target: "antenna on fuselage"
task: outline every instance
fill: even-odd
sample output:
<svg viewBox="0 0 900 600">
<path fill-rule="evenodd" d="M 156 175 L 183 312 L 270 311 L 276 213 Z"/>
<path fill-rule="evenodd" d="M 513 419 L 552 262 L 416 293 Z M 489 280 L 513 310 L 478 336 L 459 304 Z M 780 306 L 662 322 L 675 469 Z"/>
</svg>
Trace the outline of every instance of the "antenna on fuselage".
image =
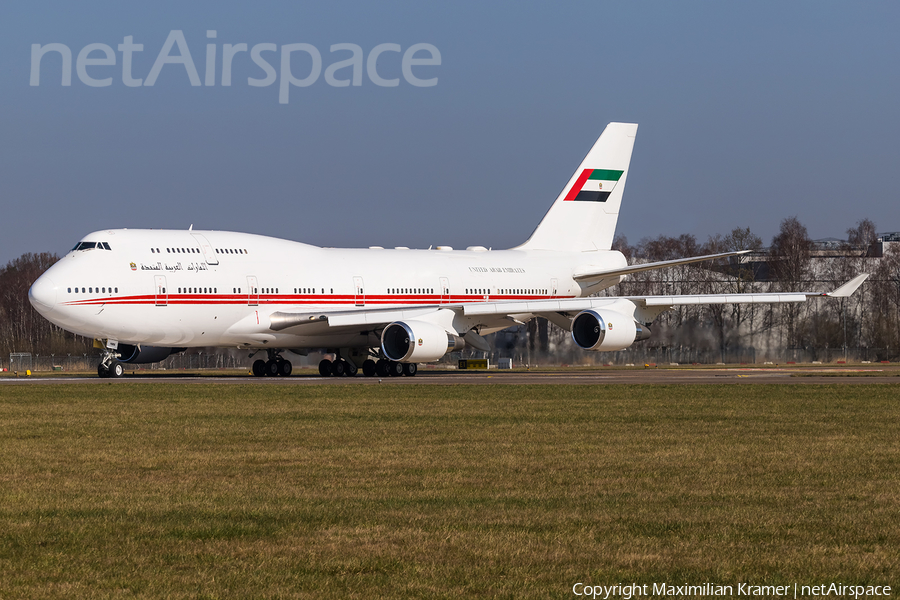
<svg viewBox="0 0 900 600">
<path fill-rule="evenodd" d="M 189 228 L 189 231 L 192 231 L 193 225 L 192 223 Z"/>
</svg>

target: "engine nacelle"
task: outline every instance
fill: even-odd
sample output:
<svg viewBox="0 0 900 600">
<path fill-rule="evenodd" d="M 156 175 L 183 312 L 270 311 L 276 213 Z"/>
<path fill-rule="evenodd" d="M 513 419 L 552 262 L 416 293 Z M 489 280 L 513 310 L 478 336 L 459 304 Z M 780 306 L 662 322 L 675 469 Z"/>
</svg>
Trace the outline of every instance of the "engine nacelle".
<svg viewBox="0 0 900 600">
<path fill-rule="evenodd" d="M 572 321 L 572 337 L 576 344 L 583 349 L 591 351 L 615 351 L 627 348 L 635 341 L 649 338 L 649 330 L 636 323 L 632 317 L 611 310 L 597 309 L 591 309 L 580 312 Z"/>
<path fill-rule="evenodd" d="M 144 364 L 158 362 L 163 360 L 172 354 L 183 351 L 185 348 L 156 347 L 152 346 L 138 346 L 126 344 L 119 344 L 117 350 L 120 355 L 117 359 L 121 362 L 136 364 Z"/>
<path fill-rule="evenodd" d="M 461 349 L 466 345 L 462 339 L 438 325 L 421 321 L 396 321 L 385 327 L 381 337 L 381 346 L 385 356 L 392 361 L 408 363 L 436 361 L 448 352 Z"/>
</svg>

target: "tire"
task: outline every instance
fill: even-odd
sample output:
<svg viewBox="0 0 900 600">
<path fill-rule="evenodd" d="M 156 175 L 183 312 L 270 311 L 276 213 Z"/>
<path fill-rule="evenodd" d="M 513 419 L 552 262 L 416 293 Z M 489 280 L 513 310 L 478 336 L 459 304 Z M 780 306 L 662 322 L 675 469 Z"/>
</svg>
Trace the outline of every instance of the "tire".
<svg viewBox="0 0 900 600">
<path fill-rule="evenodd" d="M 376 362 L 368 358 L 363 364 L 362 370 L 364 375 L 368 377 L 373 377 L 376 373 Z"/>
<path fill-rule="evenodd" d="M 331 365 L 331 371 L 332 375 L 338 377 L 343 376 L 346 370 L 346 363 L 342 360 L 334 360 Z"/>
<path fill-rule="evenodd" d="M 416 363 L 403 363 L 403 375 L 412 377 L 416 375 L 418 368 Z"/>
<path fill-rule="evenodd" d="M 279 375 L 279 366 L 277 360 L 270 360 L 265 363 L 265 375 L 267 376 L 274 377 Z"/>
<path fill-rule="evenodd" d="M 390 372 L 389 365 L 389 361 L 381 359 L 376 362 L 376 374 L 381 377 L 389 376 Z"/>
<path fill-rule="evenodd" d="M 279 361 L 278 366 L 279 375 L 285 377 L 289 377 L 292 372 L 292 362 L 285 360 L 281 360 L 283 361 Z"/>
<path fill-rule="evenodd" d="M 389 372 L 390 376 L 397 377 L 404 375 L 404 368 L 403 363 L 393 361 L 389 361 Z"/>
<path fill-rule="evenodd" d="M 112 378 L 120 378 L 124 376 L 124 366 L 121 362 L 117 361 L 113 361 L 108 376 Z"/>
<path fill-rule="evenodd" d="M 345 375 L 351 377 L 355 377 L 359 369 L 356 364 L 351 361 L 344 361 L 345 369 Z"/>
<path fill-rule="evenodd" d="M 265 376 L 265 370 L 266 362 L 258 358 L 252 365 L 251 371 L 253 375 L 257 377 L 261 377 Z"/>
<path fill-rule="evenodd" d="M 332 360 L 324 359 L 320 361 L 318 368 L 320 376 L 327 377 L 331 376 L 332 372 L 331 370 L 332 364 Z"/>
<path fill-rule="evenodd" d="M 106 378 L 110 377 L 110 371 L 101 364 L 102 365 L 98 365 L 98 376 L 101 378 Z"/>
</svg>

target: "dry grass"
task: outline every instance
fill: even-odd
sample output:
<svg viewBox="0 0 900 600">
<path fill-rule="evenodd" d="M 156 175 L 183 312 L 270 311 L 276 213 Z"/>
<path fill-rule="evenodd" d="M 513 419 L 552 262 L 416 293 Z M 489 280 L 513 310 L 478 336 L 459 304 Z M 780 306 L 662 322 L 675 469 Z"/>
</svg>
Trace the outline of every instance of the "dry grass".
<svg viewBox="0 0 900 600">
<path fill-rule="evenodd" d="M 96 597 L 187 598 L 570 597 L 573 582 L 771 583 L 900 583 L 900 463 L 898 386 L 279 386 L 136 384 L 118 382 L 94 385 L 3 385 L 0 397 L 0 598 Z"/>
</svg>

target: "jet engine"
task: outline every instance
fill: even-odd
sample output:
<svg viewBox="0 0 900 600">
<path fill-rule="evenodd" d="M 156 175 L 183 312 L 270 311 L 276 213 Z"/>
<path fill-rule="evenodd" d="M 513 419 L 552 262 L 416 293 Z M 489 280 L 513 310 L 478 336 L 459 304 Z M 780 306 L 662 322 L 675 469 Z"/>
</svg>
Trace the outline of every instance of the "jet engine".
<svg viewBox="0 0 900 600">
<path fill-rule="evenodd" d="M 591 351 L 613 351 L 625 349 L 634 342 L 650 338 L 650 331 L 626 315 L 613 311 L 601 309 L 591 309 L 580 312 L 572 321 L 572 337 L 576 344 L 583 349 Z"/>
<path fill-rule="evenodd" d="M 384 329 L 381 338 L 381 346 L 384 354 L 389 360 L 406 363 L 427 362 L 436 361 L 448 352 L 461 349 L 465 346 L 465 342 L 459 337 L 452 333 L 447 332 L 443 327 L 427 322 L 413 320 L 405 322 L 397 321 L 390 324 Z"/>
<path fill-rule="evenodd" d="M 119 343 L 117 351 L 120 355 L 117 360 L 124 363 L 143 364 L 160 362 L 172 354 L 183 351 L 185 348 L 156 347 L 152 346 L 138 346 Z"/>
</svg>

